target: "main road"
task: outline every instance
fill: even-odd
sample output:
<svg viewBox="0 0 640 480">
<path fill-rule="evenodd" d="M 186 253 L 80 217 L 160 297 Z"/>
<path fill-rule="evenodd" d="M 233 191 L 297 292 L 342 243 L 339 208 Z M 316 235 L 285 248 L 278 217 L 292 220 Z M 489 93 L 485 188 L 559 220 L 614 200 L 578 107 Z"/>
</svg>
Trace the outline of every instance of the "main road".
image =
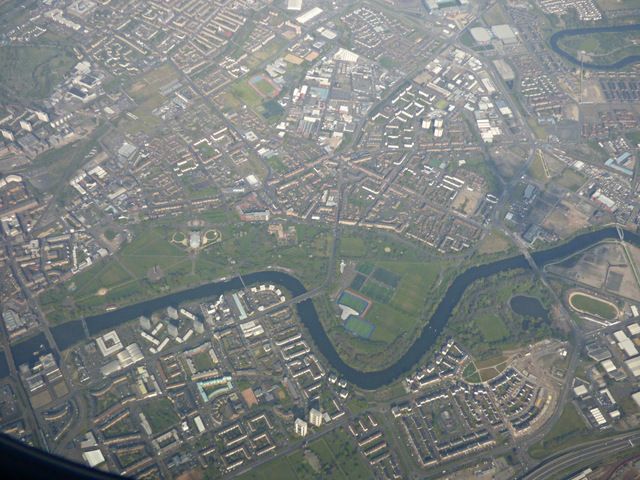
<svg viewBox="0 0 640 480">
<path fill-rule="evenodd" d="M 600 462 L 615 455 L 640 445 L 640 430 L 624 433 L 606 440 L 595 440 L 576 445 L 557 454 L 551 456 L 541 461 L 537 467 L 520 478 L 520 480 L 543 480 L 556 477 L 558 475 L 570 469 L 584 465 L 586 467 Z"/>
</svg>

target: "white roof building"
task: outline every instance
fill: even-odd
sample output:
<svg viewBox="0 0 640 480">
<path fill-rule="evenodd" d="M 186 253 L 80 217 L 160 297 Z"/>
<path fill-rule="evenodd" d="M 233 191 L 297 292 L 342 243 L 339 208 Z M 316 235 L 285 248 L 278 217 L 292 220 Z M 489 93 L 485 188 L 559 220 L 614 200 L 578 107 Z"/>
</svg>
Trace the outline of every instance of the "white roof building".
<svg viewBox="0 0 640 480">
<path fill-rule="evenodd" d="M 614 337 L 617 342 L 621 342 L 625 340 L 628 340 L 628 337 L 625 332 L 621 330 L 618 330 L 613 333 L 613 335 Z"/>
<path fill-rule="evenodd" d="M 607 359 L 603 361 L 602 360 L 601 364 L 604 370 L 608 373 L 615 371 L 617 367 L 615 365 L 610 359 Z"/>
<path fill-rule="evenodd" d="M 302 437 L 306 436 L 308 432 L 308 426 L 307 422 L 299 418 L 295 420 L 294 424 L 295 434 Z"/>
<path fill-rule="evenodd" d="M 625 361 L 625 364 L 632 374 L 637 377 L 640 376 L 640 356 L 636 356 Z"/>
<path fill-rule="evenodd" d="M 627 329 L 632 337 L 640 334 L 640 325 L 637 323 L 633 323 L 627 326 Z"/>
<path fill-rule="evenodd" d="M 588 393 L 586 386 L 581 384 L 575 387 L 574 388 L 574 394 L 578 397 L 582 397 Z"/>
<path fill-rule="evenodd" d="M 320 7 L 315 7 L 301 15 L 296 18 L 297 22 L 304 25 L 322 13 L 323 11 Z"/>
<path fill-rule="evenodd" d="M 474 27 L 470 29 L 470 33 L 475 41 L 480 44 L 484 44 L 489 43 L 493 36 L 490 30 L 484 27 Z"/>
<path fill-rule="evenodd" d="M 309 423 L 310 423 L 316 427 L 320 427 L 322 425 L 323 417 L 321 412 L 314 408 L 312 408 L 309 413 Z"/>
<path fill-rule="evenodd" d="M 103 357 L 106 357 L 116 353 L 122 350 L 123 346 L 115 330 L 111 330 L 113 331 L 108 332 L 102 336 L 97 338 L 96 341 L 97 346 L 101 353 Z"/>
<path fill-rule="evenodd" d="M 343 48 L 339 48 L 339 49 L 334 56 L 334 60 L 348 62 L 352 63 L 356 63 L 359 59 L 359 55 L 349 50 Z"/>
<path fill-rule="evenodd" d="M 512 28 L 512 27 L 506 24 L 496 25 L 491 27 L 491 31 L 495 37 L 505 43 L 515 43 L 517 40 L 517 36 L 516 32 Z"/>
<path fill-rule="evenodd" d="M 622 341 L 618 343 L 619 348 L 623 351 L 627 357 L 633 357 L 637 355 L 639 353 L 637 349 L 632 340 L 628 339 Z"/>
<path fill-rule="evenodd" d="M 97 450 L 93 450 L 87 451 L 82 453 L 84 460 L 88 463 L 90 467 L 94 467 L 103 463 L 105 459 L 100 449 L 95 449 Z"/>
</svg>

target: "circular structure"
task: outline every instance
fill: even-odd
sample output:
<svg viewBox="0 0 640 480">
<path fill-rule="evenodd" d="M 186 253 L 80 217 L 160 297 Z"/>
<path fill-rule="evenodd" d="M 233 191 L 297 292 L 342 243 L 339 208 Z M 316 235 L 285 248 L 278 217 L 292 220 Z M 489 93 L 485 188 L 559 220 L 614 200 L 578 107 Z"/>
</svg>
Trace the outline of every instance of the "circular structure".
<svg viewBox="0 0 640 480">
<path fill-rule="evenodd" d="M 596 297 L 585 292 L 571 292 L 568 298 L 571 308 L 580 313 L 586 314 L 606 320 L 615 320 L 619 315 L 619 311 L 616 305 L 607 300 Z"/>
<path fill-rule="evenodd" d="M 209 245 L 207 244 L 215 243 L 219 241 L 220 241 L 221 235 L 219 231 L 215 230 L 211 229 L 213 230 L 207 230 L 204 234 L 204 241 L 203 243 Z"/>
<path fill-rule="evenodd" d="M 182 244 L 186 242 L 186 237 L 184 233 L 182 232 L 175 232 L 172 237 L 172 242 Z"/>
</svg>

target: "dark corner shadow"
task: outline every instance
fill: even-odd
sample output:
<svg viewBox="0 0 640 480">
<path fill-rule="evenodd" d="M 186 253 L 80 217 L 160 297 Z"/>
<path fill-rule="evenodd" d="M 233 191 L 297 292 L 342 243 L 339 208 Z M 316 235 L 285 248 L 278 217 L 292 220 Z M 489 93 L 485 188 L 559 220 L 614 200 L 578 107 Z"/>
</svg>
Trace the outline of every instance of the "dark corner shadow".
<svg viewBox="0 0 640 480">
<path fill-rule="evenodd" d="M 119 479 L 124 478 L 115 474 L 105 472 L 85 466 L 27 445 L 4 434 L 0 434 L 0 470 L 2 478 L 12 479 L 63 480 L 88 480 L 92 479 L 103 480 Z"/>
</svg>

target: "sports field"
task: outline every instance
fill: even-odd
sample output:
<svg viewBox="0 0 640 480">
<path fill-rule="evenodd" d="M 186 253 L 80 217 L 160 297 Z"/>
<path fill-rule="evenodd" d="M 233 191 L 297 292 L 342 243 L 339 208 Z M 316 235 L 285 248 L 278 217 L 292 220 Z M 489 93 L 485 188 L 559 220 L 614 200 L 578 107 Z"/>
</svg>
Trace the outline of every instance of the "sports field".
<svg viewBox="0 0 640 480">
<path fill-rule="evenodd" d="M 368 339 L 372 334 L 375 329 L 375 326 L 369 322 L 358 317 L 351 315 L 345 323 L 345 328 L 357 336 Z"/>
<path fill-rule="evenodd" d="M 610 302 L 596 298 L 590 295 L 579 293 L 574 293 L 569 296 L 569 302 L 572 308 L 579 312 L 590 314 L 607 320 L 614 320 L 618 315 L 618 308 Z"/>
<path fill-rule="evenodd" d="M 260 74 L 256 75 L 249 80 L 249 85 L 263 98 L 273 98 L 277 96 L 280 91 L 280 87 L 265 75 Z"/>
<path fill-rule="evenodd" d="M 361 315 L 367 310 L 370 304 L 366 299 L 351 292 L 345 290 L 340 296 L 337 303 L 351 308 L 357 312 Z"/>
</svg>

